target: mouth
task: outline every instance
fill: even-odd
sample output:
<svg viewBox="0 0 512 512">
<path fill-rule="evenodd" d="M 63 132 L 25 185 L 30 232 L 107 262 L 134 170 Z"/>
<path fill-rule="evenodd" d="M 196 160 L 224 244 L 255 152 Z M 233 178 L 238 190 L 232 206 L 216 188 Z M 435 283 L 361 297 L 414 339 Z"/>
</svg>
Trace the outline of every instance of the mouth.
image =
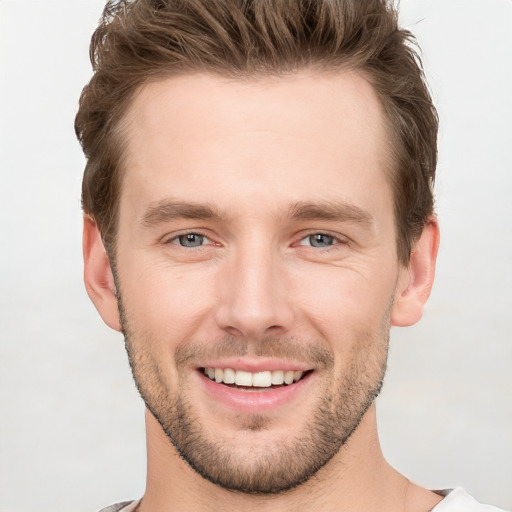
<svg viewBox="0 0 512 512">
<path fill-rule="evenodd" d="M 289 406 L 306 403 L 311 395 L 311 390 L 317 381 L 315 368 L 303 363 L 294 363 L 272 359 L 263 360 L 234 358 L 230 361 L 213 361 L 196 366 L 195 373 L 200 389 L 204 390 L 210 407 L 214 402 L 227 413 L 235 410 L 237 414 L 248 415 L 277 412 Z"/>
<path fill-rule="evenodd" d="M 204 367 L 199 369 L 210 380 L 228 387 L 242 391 L 265 391 L 275 389 L 292 385 L 304 379 L 310 375 L 313 370 L 300 371 L 286 370 L 265 370 L 256 372 L 252 372 L 227 368 Z"/>
</svg>

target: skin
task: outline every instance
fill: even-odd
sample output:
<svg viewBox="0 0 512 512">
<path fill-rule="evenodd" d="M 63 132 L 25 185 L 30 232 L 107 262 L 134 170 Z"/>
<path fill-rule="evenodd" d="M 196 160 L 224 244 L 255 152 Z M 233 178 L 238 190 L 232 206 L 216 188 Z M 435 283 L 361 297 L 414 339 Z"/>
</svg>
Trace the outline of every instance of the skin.
<svg viewBox="0 0 512 512">
<path fill-rule="evenodd" d="M 347 72 L 327 75 L 306 71 L 292 75 L 239 82 L 203 74 L 183 75 L 147 85 L 138 92 L 121 127 L 128 142 L 119 212 L 115 281 L 95 222 L 86 216 L 84 227 L 85 283 L 90 296 L 107 325 L 125 333 L 137 383 L 150 408 L 162 422 L 165 406 L 184 396 L 193 425 L 198 425 L 205 439 L 227 447 L 244 472 L 272 452 L 277 465 L 310 430 L 322 397 L 333 396 L 333 415 L 347 402 L 347 379 L 360 394 L 350 410 L 364 414 L 354 432 L 313 477 L 288 492 L 271 495 L 235 493 L 205 479 L 184 462 L 152 413 L 147 411 L 148 481 L 140 511 L 242 509 L 247 510 L 295 510 L 299 509 L 332 510 L 427 511 L 442 498 L 411 483 L 385 462 L 378 442 L 375 406 L 363 407 L 364 393 L 378 387 L 384 367 L 390 325 L 406 326 L 418 322 L 432 285 L 439 237 L 437 221 L 431 218 L 413 249 L 408 267 L 398 263 L 392 193 L 388 179 L 391 163 L 381 106 L 371 86 L 358 74 Z M 228 358 L 233 365 L 295 364 L 314 370 L 292 398 L 268 410 L 254 406 L 237 409 L 207 392 L 197 367 Z M 205 237 L 199 247 L 181 247 L 179 236 L 191 232 Z M 329 364 L 315 363 L 309 352 L 315 348 L 329 355 Z M 314 248 L 312 234 L 326 234 L 328 245 Z M 115 288 L 122 299 L 122 323 Z"/>
</svg>

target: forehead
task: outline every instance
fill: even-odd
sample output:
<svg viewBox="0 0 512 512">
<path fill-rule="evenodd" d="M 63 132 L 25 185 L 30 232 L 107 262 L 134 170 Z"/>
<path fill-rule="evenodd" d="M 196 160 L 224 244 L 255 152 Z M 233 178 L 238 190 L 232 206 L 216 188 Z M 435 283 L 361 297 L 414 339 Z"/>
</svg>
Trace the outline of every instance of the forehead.
<svg viewBox="0 0 512 512">
<path fill-rule="evenodd" d="M 380 103 L 372 87 L 359 73 L 346 71 L 337 73 L 304 72 L 286 76 L 239 80 L 205 74 L 192 74 L 175 77 L 148 84 L 136 94 L 121 126 L 126 142 L 121 200 L 128 198 L 132 204 L 155 202 L 171 196 L 202 203 L 235 194 L 239 198 L 259 197 L 270 206 L 307 200 L 351 200 L 347 195 L 358 193 L 362 199 L 371 200 L 373 191 L 364 189 L 380 187 L 381 195 L 391 198 L 385 176 L 390 161 L 384 119 Z"/>
</svg>

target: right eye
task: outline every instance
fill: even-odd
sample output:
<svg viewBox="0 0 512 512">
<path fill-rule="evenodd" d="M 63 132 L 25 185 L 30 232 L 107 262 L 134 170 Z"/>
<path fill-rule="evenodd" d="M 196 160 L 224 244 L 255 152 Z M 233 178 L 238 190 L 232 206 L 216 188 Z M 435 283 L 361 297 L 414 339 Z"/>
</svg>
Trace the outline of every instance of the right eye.
<svg viewBox="0 0 512 512">
<path fill-rule="evenodd" d="M 309 235 L 300 241 L 299 245 L 309 246 L 317 248 L 326 248 L 330 247 L 338 242 L 335 237 L 324 233 L 315 233 L 310 235 Z"/>
<path fill-rule="evenodd" d="M 184 247 L 189 248 L 194 248 L 203 246 L 211 242 L 206 236 L 196 233 L 187 233 L 175 237 L 168 242 L 170 243 Z"/>
</svg>

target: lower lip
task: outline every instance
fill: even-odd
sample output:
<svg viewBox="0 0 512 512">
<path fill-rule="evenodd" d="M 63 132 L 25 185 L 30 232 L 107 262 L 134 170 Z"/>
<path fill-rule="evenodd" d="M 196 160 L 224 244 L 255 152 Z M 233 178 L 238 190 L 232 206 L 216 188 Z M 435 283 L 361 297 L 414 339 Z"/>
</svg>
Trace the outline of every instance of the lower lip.
<svg viewBox="0 0 512 512">
<path fill-rule="evenodd" d="M 307 374 L 299 381 L 289 385 L 284 385 L 279 387 L 263 388 L 266 391 L 245 391 L 219 383 L 208 378 L 202 372 L 198 371 L 197 374 L 208 395 L 216 401 L 226 405 L 231 408 L 243 413 L 250 413 L 255 414 L 272 410 L 286 405 L 296 400 L 298 396 L 308 385 L 312 377 L 312 372 Z"/>
</svg>

